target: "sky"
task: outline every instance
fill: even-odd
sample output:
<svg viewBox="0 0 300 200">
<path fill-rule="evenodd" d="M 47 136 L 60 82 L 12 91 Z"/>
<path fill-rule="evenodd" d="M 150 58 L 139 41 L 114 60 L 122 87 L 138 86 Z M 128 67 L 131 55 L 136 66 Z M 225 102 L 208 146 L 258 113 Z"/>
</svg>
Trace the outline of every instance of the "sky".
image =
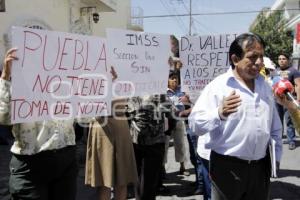
<svg viewBox="0 0 300 200">
<path fill-rule="evenodd" d="M 196 15 L 192 17 L 192 35 L 202 35 L 226 33 L 238 33 L 247 32 L 251 24 L 254 20 L 258 13 L 253 11 L 259 11 L 265 7 L 271 7 L 276 0 L 192 0 L 192 14 L 202 14 L 200 15 Z M 143 9 L 143 16 L 171 15 L 180 14 L 188 14 L 190 6 L 189 7 L 190 0 L 131 0 L 132 7 L 139 7 Z M 170 17 L 148 18 L 143 18 L 144 31 L 147 32 L 167 34 L 173 34 L 179 37 L 189 34 L 189 16 L 185 17 Z M 234 12 L 250 12 L 251 13 L 219 14 L 215 13 Z"/>
</svg>

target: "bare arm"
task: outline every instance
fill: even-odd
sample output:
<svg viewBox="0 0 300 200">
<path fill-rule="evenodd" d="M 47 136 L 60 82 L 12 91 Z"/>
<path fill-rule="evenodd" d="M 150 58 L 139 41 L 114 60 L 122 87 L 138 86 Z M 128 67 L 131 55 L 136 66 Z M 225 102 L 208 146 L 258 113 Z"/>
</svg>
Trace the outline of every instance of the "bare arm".
<svg viewBox="0 0 300 200">
<path fill-rule="evenodd" d="M 18 59 L 15 55 L 16 50 L 17 52 L 17 48 L 13 48 L 9 50 L 8 50 L 4 59 L 3 67 L 3 71 L 1 75 L 1 78 L 5 80 L 10 80 L 11 72 L 12 61 L 14 60 L 18 60 Z"/>
<path fill-rule="evenodd" d="M 296 132 L 300 132 L 300 110 L 298 110 L 295 104 L 291 101 L 287 99 L 285 95 L 279 95 L 275 94 L 275 95 L 277 102 L 283 106 L 288 109 L 289 112 L 291 117 L 296 130 L 298 131 Z"/>
<path fill-rule="evenodd" d="M 18 59 L 15 55 L 15 53 L 17 49 L 15 48 L 11 48 L 13 49 L 8 50 L 5 56 L 3 63 L 3 70 L 1 75 L 0 84 L 0 123 L 6 125 L 11 123 L 10 118 L 10 103 L 11 99 L 10 84 L 11 71 L 12 61 Z"/>
<path fill-rule="evenodd" d="M 300 101 L 300 77 L 295 79 L 294 78 L 295 86 L 295 91 L 297 96 L 297 100 Z"/>
</svg>

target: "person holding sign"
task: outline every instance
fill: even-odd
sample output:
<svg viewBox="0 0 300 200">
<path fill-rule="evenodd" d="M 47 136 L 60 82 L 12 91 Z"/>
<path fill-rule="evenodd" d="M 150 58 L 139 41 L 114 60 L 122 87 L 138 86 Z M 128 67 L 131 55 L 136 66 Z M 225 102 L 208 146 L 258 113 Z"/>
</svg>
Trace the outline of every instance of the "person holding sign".
<svg viewBox="0 0 300 200">
<path fill-rule="evenodd" d="M 176 126 L 174 130 L 172 131 L 171 138 L 172 136 L 174 140 L 175 158 L 176 162 L 180 162 L 180 168 L 179 173 L 182 175 L 186 175 L 186 176 L 190 175 L 188 171 L 186 171 L 184 162 L 186 161 L 186 149 L 184 141 L 185 141 L 184 138 L 186 134 L 186 130 L 185 126 L 184 119 L 178 119 L 180 118 L 179 113 L 185 110 L 185 106 L 181 100 L 185 95 L 183 92 L 182 93 L 178 84 L 178 75 L 172 71 L 171 71 L 169 75 L 168 85 L 167 96 L 169 97 L 173 104 L 176 108 Z M 167 157 L 169 144 L 170 136 L 168 136 L 166 141 L 165 158 L 165 162 L 167 162 Z"/>
<path fill-rule="evenodd" d="M 180 171 L 179 169 L 180 174 L 189 175 L 185 169 L 184 165 L 185 157 L 185 151 L 184 140 L 184 132 L 187 136 L 188 144 L 190 155 L 190 160 L 194 168 L 196 176 L 194 195 L 201 194 L 203 191 L 203 178 L 201 168 L 202 164 L 200 159 L 196 151 L 197 147 L 198 135 L 193 134 L 189 127 L 187 122 L 188 122 L 187 118 L 191 112 L 192 108 L 191 109 L 192 104 L 189 97 L 186 93 L 181 91 L 181 88 L 179 84 L 179 76 L 181 75 L 173 71 L 170 71 L 169 77 L 167 94 L 177 109 L 176 116 L 176 127 L 172 134 L 172 136 L 174 139 L 175 157 L 176 161 L 181 163 Z M 167 144 L 169 143 L 167 139 Z M 182 163 L 180 161 L 182 158 Z"/>
<path fill-rule="evenodd" d="M 171 119 L 171 115 L 173 112 L 172 104 L 166 95 L 148 95 L 141 97 L 133 97 L 128 100 L 127 110 L 128 114 L 130 131 L 134 147 L 138 176 L 138 183 L 136 189 L 136 199 L 141 200 L 155 200 L 162 166 L 165 148 L 165 118 Z M 173 127 L 169 127 L 168 132 L 172 131 Z"/>
<path fill-rule="evenodd" d="M 77 166 L 76 158 L 75 135 L 73 125 L 74 120 L 54 120 L 50 121 L 43 121 L 26 123 L 14 124 L 12 130 L 15 140 L 11 148 L 12 156 L 10 164 L 10 170 L 9 189 L 12 199 L 16 200 L 20 199 L 43 200 L 75 200 L 76 196 Z M 11 99 L 10 82 L 12 61 L 19 59 L 15 56 L 16 48 L 12 48 L 7 52 L 4 60 L 3 69 L 0 80 L 0 124 L 10 124 L 11 114 Z"/>
<path fill-rule="evenodd" d="M 97 117 L 90 125 L 87 146 L 85 174 L 85 184 L 98 188 L 98 200 L 111 200 L 111 188 L 114 188 L 114 200 L 125 200 L 127 195 L 127 186 L 129 183 L 136 184 L 137 180 L 137 171 L 134 154 L 133 146 L 125 113 L 126 101 L 123 99 L 117 99 L 112 102 L 112 116 L 107 118 L 103 117 Z M 117 77 L 113 67 L 111 71 L 114 81 Z"/>
<path fill-rule="evenodd" d="M 249 33 L 245 33 L 238 36 L 230 45 L 229 54 L 231 69 L 219 76 L 207 85 L 198 99 L 189 117 L 189 124 L 196 134 L 202 135 L 208 133 L 210 137 L 209 141 L 205 145 L 206 148 L 211 149 L 210 162 L 210 174 L 211 180 L 212 200 L 238 200 L 247 199 L 264 200 L 268 199 L 270 182 L 271 170 L 270 154 L 268 148 L 271 139 L 275 140 L 276 161 L 279 162 L 282 154 L 282 143 L 281 132 L 282 128 L 275 104 L 271 88 L 259 73 L 263 63 L 264 50 L 265 46 L 264 41 L 257 35 Z"/>
</svg>

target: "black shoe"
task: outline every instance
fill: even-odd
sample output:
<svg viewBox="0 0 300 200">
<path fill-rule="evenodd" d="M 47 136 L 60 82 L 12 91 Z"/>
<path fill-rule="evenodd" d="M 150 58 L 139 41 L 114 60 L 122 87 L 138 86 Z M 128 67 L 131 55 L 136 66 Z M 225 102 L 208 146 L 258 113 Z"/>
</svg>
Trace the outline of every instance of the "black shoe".
<svg viewBox="0 0 300 200">
<path fill-rule="evenodd" d="M 191 174 L 187 171 L 186 170 L 186 169 L 181 167 L 179 171 L 180 176 L 181 175 L 188 176 Z"/>
<path fill-rule="evenodd" d="M 170 192 L 170 191 L 166 186 L 162 185 L 160 185 L 157 189 L 157 193 L 160 194 L 169 194 Z"/>
<path fill-rule="evenodd" d="M 188 176 L 190 175 L 190 172 L 186 171 L 185 167 L 181 166 L 179 170 L 179 174 L 181 175 Z"/>
<path fill-rule="evenodd" d="M 190 191 L 185 195 L 189 196 L 202 195 L 203 195 L 203 190 L 200 188 L 196 189 L 192 191 Z"/>
<path fill-rule="evenodd" d="M 203 190 L 199 188 L 195 190 L 193 194 L 194 195 L 203 195 Z"/>
<path fill-rule="evenodd" d="M 197 183 L 195 182 L 191 182 L 190 181 L 189 186 L 196 187 Z"/>
<path fill-rule="evenodd" d="M 285 144 L 289 144 L 288 140 L 283 140 L 283 142 L 281 143 Z"/>
<path fill-rule="evenodd" d="M 295 142 L 290 142 L 289 145 L 289 150 L 293 150 L 297 148 L 296 147 Z"/>
</svg>

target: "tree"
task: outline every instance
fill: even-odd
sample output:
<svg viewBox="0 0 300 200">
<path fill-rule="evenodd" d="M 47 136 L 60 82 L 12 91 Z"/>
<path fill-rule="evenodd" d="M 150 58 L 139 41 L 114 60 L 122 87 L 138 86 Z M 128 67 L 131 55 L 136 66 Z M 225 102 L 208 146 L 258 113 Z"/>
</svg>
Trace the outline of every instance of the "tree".
<svg viewBox="0 0 300 200">
<path fill-rule="evenodd" d="M 277 63 L 277 58 L 279 53 L 282 52 L 287 53 L 285 54 L 291 55 L 293 50 L 293 37 L 292 30 L 290 30 L 285 27 L 286 21 L 283 16 L 283 15 L 282 11 L 274 11 L 268 16 L 267 16 L 262 12 L 258 15 L 257 19 L 257 23 L 254 27 L 250 29 L 250 31 L 259 35 L 263 38 L 266 44 L 265 53 L 266 57 L 267 56 L 273 61 Z"/>
</svg>

